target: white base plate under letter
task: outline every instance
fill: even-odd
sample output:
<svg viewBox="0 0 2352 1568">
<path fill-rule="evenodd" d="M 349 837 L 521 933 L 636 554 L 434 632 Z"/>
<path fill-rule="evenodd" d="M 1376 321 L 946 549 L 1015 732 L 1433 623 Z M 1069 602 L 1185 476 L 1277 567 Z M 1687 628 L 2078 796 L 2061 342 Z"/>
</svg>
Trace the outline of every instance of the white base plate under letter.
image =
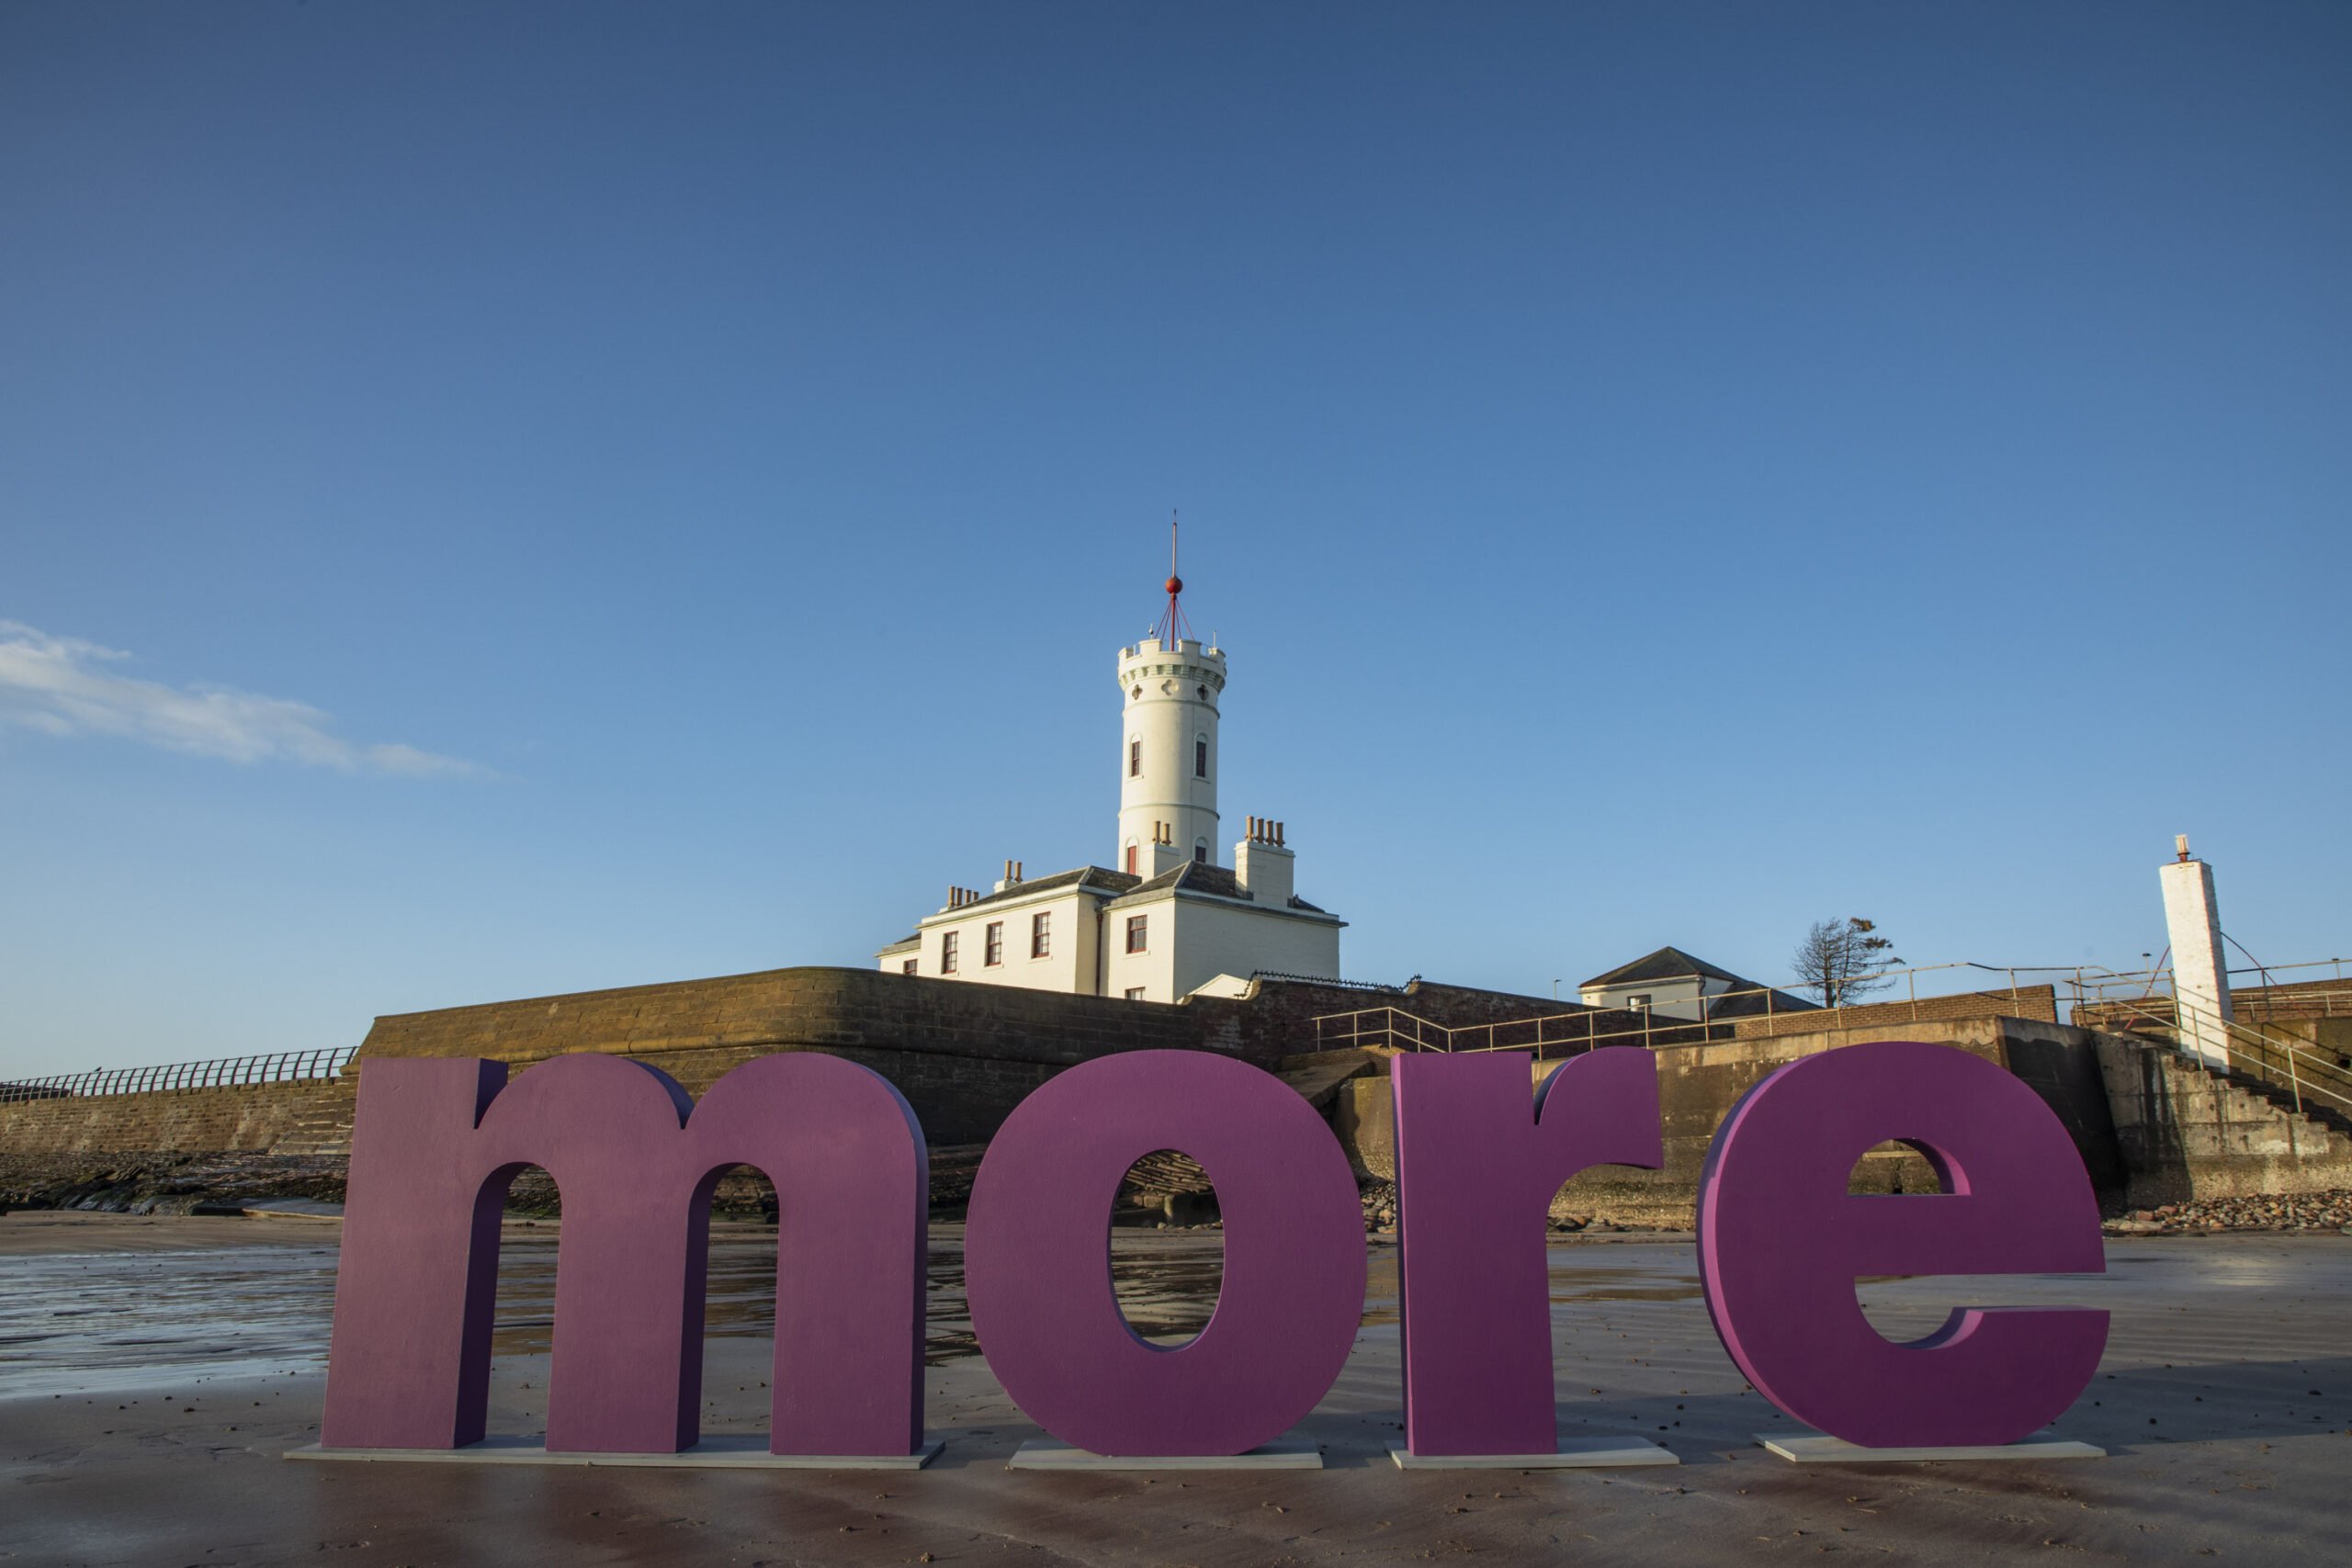
<svg viewBox="0 0 2352 1568">
<path fill-rule="evenodd" d="M 2003 1445 L 1894 1448 L 1867 1448 L 1822 1434 L 1789 1435 L 1756 1434 L 1756 1440 L 1770 1451 L 1797 1463 L 1842 1463 L 2072 1460 L 2107 1457 L 2104 1450 L 2082 1442 L 2053 1438 L 2029 1438 Z"/>
<path fill-rule="evenodd" d="M 1024 1442 L 1008 1463 L 1009 1469 L 1051 1471 L 1180 1471 L 1288 1469 L 1322 1469 L 1322 1456 L 1314 1443 L 1295 1440 L 1280 1440 L 1235 1455 L 1119 1456 L 1097 1454 L 1052 1439 L 1040 1438 Z"/>
<path fill-rule="evenodd" d="M 689 1450 L 673 1453 L 550 1452 L 540 1442 L 520 1438 L 490 1438 L 466 1447 L 442 1450 L 302 1447 L 284 1452 L 283 1459 L 297 1461 L 613 1467 L 786 1470 L 914 1470 L 922 1468 L 942 1450 L 942 1440 L 929 1439 L 916 1451 L 906 1455 L 853 1456 L 778 1455 L 768 1451 L 764 1437 L 707 1437 Z"/>
<path fill-rule="evenodd" d="M 1561 1439 L 1555 1452 L 1484 1455 L 1417 1455 L 1403 1444 L 1390 1444 L 1387 1450 L 1399 1469 L 1521 1469 L 1615 1468 L 1679 1464 L 1679 1457 L 1659 1445 L 1643 1438 L 1623 1437 L 1593 1437 Z"/>
</svg>

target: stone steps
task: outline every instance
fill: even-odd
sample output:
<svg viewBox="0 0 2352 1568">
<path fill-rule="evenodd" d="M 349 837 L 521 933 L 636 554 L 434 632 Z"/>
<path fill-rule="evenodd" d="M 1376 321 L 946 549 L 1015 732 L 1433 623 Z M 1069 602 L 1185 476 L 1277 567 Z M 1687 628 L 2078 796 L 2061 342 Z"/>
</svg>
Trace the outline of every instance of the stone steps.
<svg viewBox="0 0 2352 1568">
<path fill-rule="evenodd" d="M 2100 1035 L 2100 1064 L 2128 1182 L 2127 1207 L 2151 1210 L 2167 1203 L 2324 1192 L 2352 1188 L 2352 1133 L 2340 1116 L 2309 1098 L 2298 1113 L 2290 1090 L 2247 1072 L 2217 1069 L 2165 1043 L 2138 1036 Z"/>
<path fill-rule="evenodd" d="M 290 1129 L 271 1145 L 272 1154 L 293 1156 L 347 1156 L 350 1151 L 354 1103 L 348 1097 L 338 1097 L 334 1101 L 300 1112 Z"/>
<path fill-rule="evenodd" d="M 2200 1061 L 2196 1064 L 2206 1075 L 2220 1080 L 2233 1091 L 2260 1098 L 2317 1137 L 2335 1139 L 2352 1150 L 2352 1117 L 2308 1094 L 2303 1097 L 2299 1110 L 2293 1089 L 2236 1067 L 2222 1069 Z"/>
</svg>

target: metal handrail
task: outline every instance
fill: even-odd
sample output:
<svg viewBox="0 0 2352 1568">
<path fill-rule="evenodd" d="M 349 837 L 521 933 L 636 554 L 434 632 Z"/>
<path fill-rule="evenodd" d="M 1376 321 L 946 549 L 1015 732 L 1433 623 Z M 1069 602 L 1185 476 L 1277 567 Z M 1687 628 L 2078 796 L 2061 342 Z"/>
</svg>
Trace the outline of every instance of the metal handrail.
<svg viewBox="0 0 2352 1568">
<path fill-rule="evenodd" d="M 342 1075 L 357 1047 L 345 1046 L 116 1069 L 91 1069 L 83 1073 L 0 1081 L 0 1103 L 334 1078 Z"/>
<path fill-rule="evenodd" d="M 1471 1051 L 1532 1050 L 1540 1059 L 1555 1048 L 1573 1047 L 1577 1054 L 1614 1040 L 1640 1040 L 1646 1043 L 1698 1043 L 1705 1037 L 1706 1026 L 1699 1021 L 1669 1019 L 1635 1029 L 1602 1032 L 1593 1027 L 1594 1021 L 1618 1010 L 1589 1010 L 1448 1027 L 1396 1007 L 1385 1006 L 1312 1018 L 1317 1049 L 1377 1048 L 1450 1053 Z"/>
<path fill-rule="evenodd" d="M 1555 1045 L 1589 1049 L 1606 1043 L 1657 1044 L 1703 1041 L 1713 1029 L 1761 1022 L 1772 1033 L 1799 1020 L 1830 1031 L 1845 1026 L 1856 1011 L 1883 1018 L 1887 1008 L 1917 1019 L 1952 994 L 1920 996 L 1918 976 L 1948 970 L 1971 970 L 2006 976 L 2011 1005 L 2024 1005 L 2029 991 L 2070 994 L 2064 1000 L 2107 1028 L 2112 1020 L 2135 1018 L 2167 1028 L 2173 1025 L 2172 972 L 2165 967 L 2123 973 L 2098 965 L 2007 965 L 1963 961 L 1886 969 L 1855 978 L 1864 983 L 1905 981 L 1907 995 L 1790 1012 L 1777 1000 L 1795 987 L 1761 986 L 1697 998 L 1702 1016 L 1693 1020 L 1645 1010 L 1589 1008 L 1498 1022 L 1446 1026 L 1389 1005 L 1311 1019 L 1318 1049 L 1358 1044 L 1423 1052 L 1534 1048 L 1540 1056 Z M 2299 1111 L 2306 1093 L 2351 1110 L 2352 1099 L 2326 1086 L 2347 1076 L 2334 1061 L 2261 1029 L 2259 1018 L 2230 1025 L 2231 1053 L 2258 1077 L 2282 1073 Z M 2352 979 L 2340 991 L 2330 985 L 2281 996 L 2276 985 L 2242 995 L 2250 1011 L 2317 1009 L 2317 1017 L 2352 1011 Z M 2285 965 L 2259 965 L 2237 972 L 2271 978 L 2281 974 L 2325 967 L 2342 978 L 2344 959 L 2334 958 Z M 1601 1030 L 1596 1022 L 1607 1012 L 1640 1011 L 1640 1025 Z M 1733 998 L 1759 998 L 1761 1004 L 1724 1019 L 1721 1006 Z M 1996 996 L 1997 990 L 1964 994 Z"/>
<path fill-rule="evenodd" d="M 1760 1022 L 1769 1032 L 1799 1019 L 1830 1030 L 1846 1026 L 1856 1011 L 1881 1017 L 1876 1009 L 1906 1009 L 1914 1021 L 1952 994 L 1920 996 L 1917 976 L 1949 970 L 1972 970 L 2007 975 L 2011 1005 L 2022 1005 L 2028 993 L 2050 989 L 2054 1005 L 2056 987 L 2021 981 L 2020 976 L 2043 974 L 2082 975 L 2078 966 L 1996 965 L 1963 962 L 1892 968 L 1851 978 L 1848 985 L 1906 980 L 1907 995 L 1791 1010 L 1782 1003 L 1797 986 L 1761 986 L 1710 994 L 1696 999 L 1702 1015 L 1695 1020 L 1645 1009 L 1578 1007 L 1577 1010 L 1490 1022 L 1446 1026 L 1388 1005 L 1310 1019 L 1319 1049 L 1372 1044 L 1401 1049 L 1446 1051 L 1544 1048 L 1568 1044 L 1589 1049 L 1608 1043 L 1637 1043 L 1646 1045 L 1703 1043 L 1711 1030 Z M 1609 1013 L 1639 1013 L 1639 1026 L 1600 1031 L 1593 1021 Z M 1723 1017 L 1722 1005 L 1736 998 L 1758 998 L 1762 1005 Z M 1533 1037 L 1502 1040 L 1498 1032 L 1530 1032 Z M 1973 996 L 1997 995 L 1990 991 L 1956 994 Z"/>
<path fill-rule="evenodd" d="M 2305 1098 L 2318 1098 L 2340 1111 L 2352 1113 L 2352 1093 L 2327 1087 L 2330 1082 L 2346 1082 L 2352 1075 L 2327 1056 L 2302 1047 L 2292 1039 L 2266 1033 L 2260 1027 L 2208 1017 L 2200 1019 L 2201 1026 L 2220 1028 L 2223 1051 L 2230 1059 L 2247 1064 L 2250 1075 L 2276 1082 L 2275 1076 L 2283 1066 L 2287 1080 L 2278 1086 L 2289 1090 L 2297 1112 L 2303 1111 Z M 2133 1015 L 2153 1028 L 2176 1035 L 2180 1028 L 2175 998 L 2167 996 L 2091 1003 L 2088 1010 L 2102 1027 L 2118 1021 L 2127 1029 Z M 2178 1046 L 2185 1055 L 2196 1055 L 2187 1045 Z"/>
</svg>

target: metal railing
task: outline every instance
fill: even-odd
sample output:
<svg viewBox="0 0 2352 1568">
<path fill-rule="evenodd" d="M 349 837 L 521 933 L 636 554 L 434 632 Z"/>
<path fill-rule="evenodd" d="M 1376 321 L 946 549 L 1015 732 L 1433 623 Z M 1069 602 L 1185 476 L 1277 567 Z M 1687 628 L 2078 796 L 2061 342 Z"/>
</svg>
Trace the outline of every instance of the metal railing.
<svg viewBox="0 0 2352 1568">
<path fill-rule="evenodd" d="M 2343 959 L 2334 959 L 2288 965 L 2255 965 L 2228 971 L 2233 982 L 2240 976 L 2260 976 L 2261 986 L 2232 988 L 2233 1010 L 2245 1016 L 2225 1022 L 2207 1015 L 2195 1019 L 2200 1028 L 2220 1030 L 2219 1043 L 2229 1066 L 2286 1091 L 2295 1111 L 2304 1113 L 2313 1101 L 2337 1113 L 2352 1117 L 2352 1067 L 2333 1053 L 2316 1050 L 2282 1030 L 2286 1022 L 2352 1015 L 2352 980 L 2343 980 Z M 2199 1054 L 2184 1042 L 2172 971 L 2159 967 L 2149 971 L 2101 976 L 2086 987 L 2068 1016 L 2082 1026 L 2156 1036 L 2192 1055 Z M 2330 974 L 2279 985 L 2273 976 L 2325 968 Z"/>
<path fill-rule="evenodd" d="M 0 1081 L 0 1103 L 201 1089 L 337 1077 L 356 1054 L 356 1048 L 347 1046 L 128 1068 L 93 1069 L 78 1074 Z"/>
<path fill-rule="evenodd" d="M 2177 1035 L 2171 970 L 2118 972 L 2098 965 L 2003 965 L 1964 962 L 1884 970 L 1857 978 L 1869 999 L 1845 1000 L 1832 1007 L 1788 1006 L 1792 987 L 1759 987 L 1731 990 L 1665 1004 L 1693 1009 L 1697 1017 L 1652 1009 L 1589 1009 L 1524 1019 L 1448 1026 L 1385 1004 L 1310 1019 L 1317 1050 L 1355 1047 L 1421 1052 L 1531 1050 L 1540 1058 L 1615 1044 L 1673 1045 L 1795 1032 L 1994 1015 L 2003 1001 L 2019 1017 L 2041 1008 L 2090 1028 Z M 2352 978 L 2340 987 L 2344 959 L 2285 965 L 2256 965 L 2229 972 L 2263 981 L 2235 993 L 2248 1018 L 2227 1025 L 2224 1046 L 2231 1066 L 2286 1091 L 2298 1113 L 2315 1103 L 2352 1115 L 2352 1067 L 2279 1032 L 2279 1020 L 2352 1016 Z M 1949 971 L 1999 975 L 2007 984 L 1985 990 L 1921 994 L 1920 976 Z M 2330 974 L 2281 984 L 2277 976 L 2324 969 Z M 1880 998 L 1900 983 L 1904 995 Z"/>
<path fill-rule="evenodd" d="M 2333 1055 L 2313 1050 L 2264 1024 L 2225 1021 L 2208 1017 L 2198 1021 L 2205 1030 L 2220 1029 L 2219 1042 L 2229 1066 L 2286 1091 L 2296 1112 L 2307 1114 L 2313 1101 L 2345 1116 L 2352 1116 L 2352 1071 Z M 2165 1036 L 2187 1055 L 2201 1055 L 2180 1041 L 2176 1011 L 2170 996 L 2154 999 L 2137 1017 L 2118 1018 L 2111 1012 L 2098 1013 L 2099 1026 Z"/>
<path fill-rule="evenodd" d="M 1600 1029 L 1600 1022 L 1623 1015 L 1592 1010 L 1448 1027 L 1390 1005 L 1313 1018 L 1317 1050 L 1367 1048 L 1423 1052 L 1532 1050 L 1539 1058 L 1577 1054 L 1612 1043 L 1672 1043 L 1702 1042 L 1709 1037 L 1705 1024 L 1671 1019 L 1632 1029 Z"/>
<path fill-rule="evenodd" d="M 1836 1030 L 1860 1024 L 1990 1015 L 2003 997 L 2014 1011 L 2055 1003 L 2054 985 L 2025 976 L 2077 974 L 2075 967 L 2009 966 L 1963 962 L 1878 971 L 1846 982 L 1872 998 L 1821 1007 L 1793 998 L 1794 987 L 1754 987 L 1728 990 L 1647 1008 L 1587 1008 L 1524 1019 L 1447 1026 L 1389 1005 L 1312 1018 L 1317 1050 L 1363 1047 L 1419 1051 L 1534 1050 L 1540 1057 L 1555 1048 L 1589 1049 L 1607 1044 L 1677 1045 L 1798 1029 Z M 1921 994 L 1918 976 L 1962 970 L 2004 975 L 2008 984 L 1999 990 Z M 1984 1000 L 1980 1010 L 1956 1012 L 1953 1005 L 1962 998 Z M 1877 998 L 1900 982 L 1904 996 Z M 1696 1010 L 1696 1016 L 1684 1016 L 1671 1009 L 1686 1006 Z"/>
</svg>

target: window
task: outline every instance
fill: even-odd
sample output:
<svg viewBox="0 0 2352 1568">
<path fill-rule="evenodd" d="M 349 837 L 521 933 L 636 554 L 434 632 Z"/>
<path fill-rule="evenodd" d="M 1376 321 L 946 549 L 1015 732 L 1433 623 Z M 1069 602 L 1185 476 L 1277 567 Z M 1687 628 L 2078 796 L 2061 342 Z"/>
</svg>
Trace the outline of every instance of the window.
<svg viewBox="0 0 2352 1568">
<path fill-rule="evenodd" d="M 1034 959 L 1050 956 L 1051 945 L 1050 911 L 1035 914 L 1032 923 L 1031 955 Z"/>
<path fill-rule="evenodd" d="M 1147 952 L 1147 915 L 1135 915 L 1128 918 L 1126 923 L 1126 942 L 1125 951 L 1131 954 Z"/>
<path fill-rule="evenodd" d="M 1645 1011 L 1650 1010 L 1653 1001 L 1652 994 L 1636 994 L 1628 996 L 1628 1006 L 1634 1010 Z"/>
<path fill-rule="evenodd" d="M 1208 778 L 1208 744 L 1204 737 L 1196 738 L 1195 748 L 1195 773 L 1197 778 L 1204 779 Z"/>
<path fill-rule="evenodd" d="M 942 975 L 956 973 L 957 967 L 958 932 L 949 931 L 942 935 L 941 971 Z"/>
<path fill-rule="evenodd" d="M 1146 987 L 1139 987 L 1126 988 L 1124 994 L 1125 999 L 1135 1001 L 1146 999 Z"/>
<path fill-rule="evenodd" d="M 1002 946 L 1003 922 L 998 921 L 987 923 L 984 935 L 984 965 L 989 966 L 1000 966 L 1003 960 Z"/>
<path fill-rule="evenodd" d="M 1137 874 L 1138 849 L 1135 843 L 1129 842 L 1125 847 L 1125 871 L 1128 875 Z"/>
<path fill-rule="evenodd" d="M 1141 773 L 1141 743 L 1139 739 L 1130 739 L 1128 750 L 1128 777 L 1139 777 Z"/>
<path fill-rule="evenodd" d="M 902 962 L 901 974 L 908 976 L 914 976 L 918 974 L 918 961 L 914 959 L 908 959 Z"/>
<path fill-rule="evenodd" d="M 1205 840 L 1196 841 L 1193 850 L 1193 858 L 1196 863 L 1207 864 L 1209 861 L 1209 850 Z"/>
</svg>

